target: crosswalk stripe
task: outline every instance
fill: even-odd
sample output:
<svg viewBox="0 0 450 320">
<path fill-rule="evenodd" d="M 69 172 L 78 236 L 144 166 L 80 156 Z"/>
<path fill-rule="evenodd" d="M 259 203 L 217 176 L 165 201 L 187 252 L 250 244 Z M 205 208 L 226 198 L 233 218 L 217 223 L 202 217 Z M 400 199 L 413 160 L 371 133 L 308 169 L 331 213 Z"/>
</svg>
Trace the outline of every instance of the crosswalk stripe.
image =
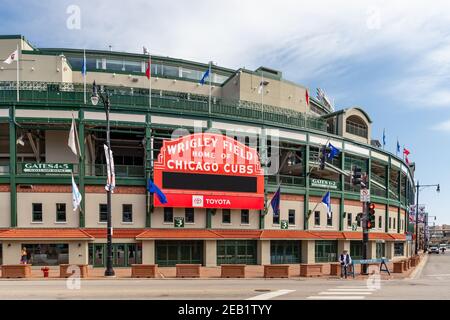
<svg viewBox="0 0 450 320">
<path fill-rule="evenodd" d="M 356 291 L 360 292 L 358 291 L 365 292 L 371 292 L 375 291 L 375 289 L 371 289 L 367 288 L 363 289 L 364 288 L 359 289 L 355 289 L 341 288 L 335 288 L 331 289 L 327 289 L 330 291 L 343 291 L 341 292 L 350 291 Z"/>
<path fill-rule="evenodd" d="M 328 291 L 324 292 L 320 292 L 319 295 L 369 295 L 373 293 L 369 292 L 336 292 L 331 292 Z"/>
<path fill-rule="evenodd" d="M 309 299 L 315 299 L 320 300 L 318 299 L 335 300 L 361 300 L 366 298 L 363 296 L 310 296 L 306 298 Z"/>
<path fill-rule="evenodd" d="M 262 294 L 257 296 L 246 299 L 247 300 L 268 300 L 272 298 L 290 293 L 296 291 L 294 290 L 279 290 L 277 291 L 271 292 Z"/>
</svg>

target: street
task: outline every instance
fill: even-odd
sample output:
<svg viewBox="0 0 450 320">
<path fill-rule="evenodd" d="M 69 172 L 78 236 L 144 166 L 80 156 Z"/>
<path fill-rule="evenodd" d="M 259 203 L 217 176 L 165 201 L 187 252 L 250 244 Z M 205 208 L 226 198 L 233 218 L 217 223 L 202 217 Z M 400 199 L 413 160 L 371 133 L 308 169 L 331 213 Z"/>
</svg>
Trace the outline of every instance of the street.
<svg viewBox="0 0 450 320">
<path fill-rule="evenodd" d="M 367 285 L 367 280 L 319 279 L 248 279 L 239 280 L 235 279 L 169 279 L 149 280 L 145 279 L 85 280 L 80 282 L 80 288 L 76 290 L 76 283 L 69 282 L 69 290 L 65 280 L 0 280 L 0 300 L 13 299 L 161 299 L 165 300 L 182 299 L 209 299 L 258 300 L 297 299 L 318 300 L 341 299 L 347 300 L 380 299 L 450 299 L 450 254 L 429 255 L 423 270 L 418 270 L 415 279 L 391 280 L 381 280 L 378 287 L 376 280 Z"/>
</svg>

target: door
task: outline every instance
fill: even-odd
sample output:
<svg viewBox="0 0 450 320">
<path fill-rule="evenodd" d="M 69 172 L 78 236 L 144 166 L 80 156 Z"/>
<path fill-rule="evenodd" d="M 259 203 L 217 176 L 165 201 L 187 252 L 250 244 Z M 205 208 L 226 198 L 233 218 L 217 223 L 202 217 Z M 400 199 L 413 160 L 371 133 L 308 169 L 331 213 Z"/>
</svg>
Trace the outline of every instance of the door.
<svg viewBox="0 0 450 320">
<path fill-rule="evenodd" d="M 113 245 L 113 266 L 116 267 L 126 267 L 126 262 L 127 264 L 126 257 L 126 245 L 124 244 L 117 244 Z"/>
<path fill-rule="evenodd" d="M 105 266 L 105 245 L 103 244 L 94 244 L 93 262 L 93 266 L 96 267 L 101 267 Z"/>
</svg>

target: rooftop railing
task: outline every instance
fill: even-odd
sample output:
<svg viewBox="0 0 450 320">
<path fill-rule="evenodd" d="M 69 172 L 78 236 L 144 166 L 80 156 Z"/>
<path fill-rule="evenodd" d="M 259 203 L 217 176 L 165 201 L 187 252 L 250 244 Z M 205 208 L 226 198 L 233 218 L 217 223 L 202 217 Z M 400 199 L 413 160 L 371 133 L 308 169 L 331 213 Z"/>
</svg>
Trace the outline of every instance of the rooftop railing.
<svg viewBox="0 0 450 320">
<path fill-rule="evenodd" d="M 312 129 L 326 132 L 326 123 L 323 119 L 312 117 L 297 111 L 285 108 L 266 105 L 262 108 L 261 104 L 245 101 L 233 101 L 213 98 L 211 106 L 211 114 L 219 117 L 237 120 L 278 125 L 295 129 L 302 128 Z M 83 84 L 74 83 L 54 83 L 25 81 L 20 83 L 20 101 L 28 103 L 44 103 L 50 105 L 84 105 L 84 99 Z M 173 113 L 180 113 L 204 115 L 209 113 L 208 97 L 191 94 L 152 90 L 152 110 Z M 149 110 L 148 89 L 116 87 L 107 87 L 110 94 L 112 108 L 124 109 Z M 0 103 L 11 103 L 16 101 L 16 82 L 0 82 Z M 90 106 L 90 84 L 87 88 L 88 103 Z"/>
</svg>

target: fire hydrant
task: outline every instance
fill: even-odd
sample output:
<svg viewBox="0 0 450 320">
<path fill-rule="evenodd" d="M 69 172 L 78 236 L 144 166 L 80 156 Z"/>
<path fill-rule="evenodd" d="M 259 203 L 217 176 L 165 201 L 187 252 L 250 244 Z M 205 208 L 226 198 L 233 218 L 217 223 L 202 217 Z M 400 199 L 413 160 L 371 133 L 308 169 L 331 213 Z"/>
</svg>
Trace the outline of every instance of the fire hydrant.
<svg viewBox="0 0 450 320">
<path fill-rule="evenodd" d="M 41 267 L 41 270 L 43 273 L 44 278 L 47 278 L 49 274 L 49 270 L 51 270 L 47 267 L 43 267 L 42 269 Z"/>
</svg>

